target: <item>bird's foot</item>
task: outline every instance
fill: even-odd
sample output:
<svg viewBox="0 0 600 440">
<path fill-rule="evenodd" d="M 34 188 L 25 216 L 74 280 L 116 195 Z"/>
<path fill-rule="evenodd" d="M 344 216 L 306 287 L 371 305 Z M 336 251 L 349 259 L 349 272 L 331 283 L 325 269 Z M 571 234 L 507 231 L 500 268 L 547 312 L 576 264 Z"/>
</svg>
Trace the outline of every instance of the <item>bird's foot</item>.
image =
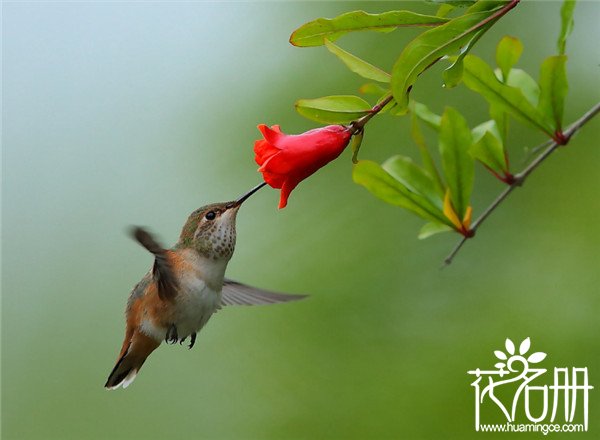
<svg viewBox="0 0 600 440">
<path fill-rule="evenodd" d="M 191 338 L 190 342 L 188 346 L 188 349 L 190 349 L 194 346 L 196 339 L 196 333 L 192 333 L 190 336 Z M 182 345 L 187 339 L 187 337 L 185 337 L 179 340 L 179 344 Z"/>
<path fill-rule="evenodd" d="M 167 344 L 175 344 L 178 340 L 177 330 L 176 325 L 172 324 L 167 331 L 166 335 L 165 340 Z"/>
<path fill-rule="evenodd" d="M 191 338 L 189 346 L 188 344 L 188 349 L 190 349 L 194 346 L 196 339 L 196 333 L 192 333 L 190 336 Z"/>
</svg>

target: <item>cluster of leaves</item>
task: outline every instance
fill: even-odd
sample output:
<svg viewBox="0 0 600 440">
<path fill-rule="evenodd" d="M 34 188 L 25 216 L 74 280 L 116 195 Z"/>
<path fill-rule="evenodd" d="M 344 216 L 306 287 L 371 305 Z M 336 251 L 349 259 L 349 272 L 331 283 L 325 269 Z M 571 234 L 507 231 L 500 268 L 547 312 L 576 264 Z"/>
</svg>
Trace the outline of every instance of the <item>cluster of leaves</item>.
<svg viewBox="0 0 600 440">
<path fill-rule="evenodd" d="M 349 12 L 332 19 L 319 18 L 300 27 L 290 36 L 290 42 L 297 46 L 324 46 L 337 57 L 353 72 L 371 81 L 360 88 L 360 93 L 377 95 L 377 103 L 374 107 L 362 97 L 350 95 L 297 100 L 296 109 L 301 115 L 324 124 L 348 124 L 378 112 L 397 116 L 410 115 L 412 136 L 421 154 L 422 166 L 405 156 L 393 156 L 382 165 L 368 160 L 355 161 L 362 136 L 358 136 L 355 146 L 353 178 L 381 200 L 407 209 L 428 221 L 418 235 L 422 238 L 441 232 L 454 230 L 467 237 L 473 235 L 470 228 L 472 212 L 470 201 L 474 183 L 474 162 L 479 162 L 501 181 L 509 185 L 515 184 L 515 177 L 510 171 L 506 142 L 510 118 L 531 126 L 559 143 L 566 143 L 562 130 L 563 107 L 567 91 L 565 41 L 573 26 L 573 0 L 565 0 L 561 11 L 562 25 L 558 43 L 558 55 L 548 57 L 542 64 L 537 82 L 526 72 L 515 67 L 523 51 L 523 45 L 517 38 L 506 36 L 496 46 L 496 69 L 469 52 L 486 31 L 503 16 L 518 4 L 518 0 L 462 2 L 471 5 L 460 15 L 450 19 L 457 2 L 443 2 L 435 15 L 425 15 L 407 11 L 392 11 L 373 15 L 362 11 Z M 438 60 L 447 60 L 450 66 L 443 72 L 444 87 L 451 88 L 461 83 L 484 98 L 489 104 L 490 119 L 472 128 L 458 110 L 447 106 L 442 115 L 433 114 L 426 106 L 411 99 L 409 94 L 421 74 Z M 346 33 L 365 30 L 388 32 L 405 26 L 429 28 L 406 45 L 399 55 L 390 74 L 333 43 Z M 423 124 L 437 132 L 440 169 L 425 142 L 421 129 Z"/>
</svg>

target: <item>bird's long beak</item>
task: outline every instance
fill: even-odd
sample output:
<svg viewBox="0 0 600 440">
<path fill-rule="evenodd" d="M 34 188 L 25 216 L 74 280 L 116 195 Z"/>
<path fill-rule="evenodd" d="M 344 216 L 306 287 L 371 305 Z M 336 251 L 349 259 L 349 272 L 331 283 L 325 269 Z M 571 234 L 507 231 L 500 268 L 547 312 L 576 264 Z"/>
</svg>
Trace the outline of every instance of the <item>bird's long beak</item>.
<svg viewBox="0 0 600 440">
<path fill-rule="evenodd" d="M 243 195 L 235 201 L 230 204 L 227 208 L 233 208 L 238 207 L 246 200 L 252 195 L 266 185 L 266 182 L 262 182 Z"/>
</svg>

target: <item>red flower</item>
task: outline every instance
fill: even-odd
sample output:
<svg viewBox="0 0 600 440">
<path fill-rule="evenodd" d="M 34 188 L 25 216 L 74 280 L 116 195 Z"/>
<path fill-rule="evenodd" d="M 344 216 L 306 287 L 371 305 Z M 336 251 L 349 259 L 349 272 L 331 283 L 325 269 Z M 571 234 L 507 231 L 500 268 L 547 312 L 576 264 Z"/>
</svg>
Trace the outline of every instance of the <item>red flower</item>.
<svg viewBox="0 0 600 440">
<path fill-rule="evenodd" d="M 279 208 L 284 208 L 291 191 L 303 180 L 331 161 L 337 158 L 348 144 L 353 132 L 349 127 L 338 125 L 333 125 L 311 130 L 298 135 L 287 135 L 282 133 L 279 126 L 275 125 L 270 128 L 261 123 L 258 127 L 264 138 L 256 141 L 254 146 L 255 160 L 260 167 L 258 171 L 262 173 L 265 181 L 273 188 L 281 189 Z"/>
</svg>

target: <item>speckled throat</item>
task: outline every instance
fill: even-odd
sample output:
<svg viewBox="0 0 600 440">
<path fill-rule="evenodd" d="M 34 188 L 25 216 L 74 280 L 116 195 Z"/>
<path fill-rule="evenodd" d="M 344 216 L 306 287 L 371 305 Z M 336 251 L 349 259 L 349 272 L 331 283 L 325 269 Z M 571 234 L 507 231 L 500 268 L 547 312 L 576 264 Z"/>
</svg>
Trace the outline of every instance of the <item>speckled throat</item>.
<svg viewBox="0 0 600 440">
<path fill-rule="evenodd" d="M 235 223 L 238 210 L 240 206 L 235 204 L 235 202 L 224 202 L 204 206 L 191 213 L 186 222 L 182 230 L 178 243 L 176 244 L 175 249 L 193 249 L 201 256 L 209 260 L 223 260 L 228 261 L 232 256 L 235 248 L 236 232 Z"/>
<path fill-rule="evenodd" d="M 194 247 L 198 253 L 207 258 L 215 260 L 228 260 L 232 257 L 235 247 L 236 240 L 235 217 L 229 222 L 217 222 L 210 224 L 207 228 L 197 231 L 194 242 Z M 235 212 L 231 215 L 235 216 Z"/>
</svg>

